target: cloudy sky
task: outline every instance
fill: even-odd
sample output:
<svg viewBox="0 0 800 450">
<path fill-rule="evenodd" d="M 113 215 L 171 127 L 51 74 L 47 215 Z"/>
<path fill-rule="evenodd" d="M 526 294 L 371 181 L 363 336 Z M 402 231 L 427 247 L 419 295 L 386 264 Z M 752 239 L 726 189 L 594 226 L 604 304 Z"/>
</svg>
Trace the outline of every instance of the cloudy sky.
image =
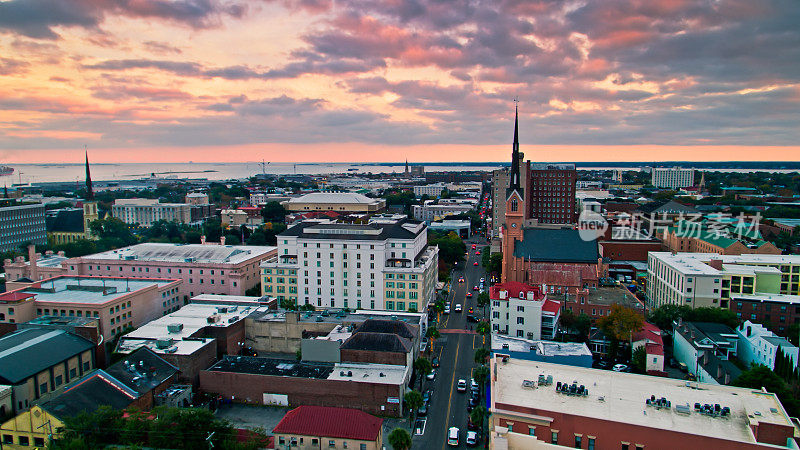
<svg viewBox="0 0 800 450">
<path fill-rule="evenodd" d="M 800 3 L 796 0 L 476 0 L 0 0 L 0 162 L 77 161 L 87 145 L 96 161 L 401 161 L 496 161 L 509 159 L 515 97 L 519 99 L 521 148 L 531 160 L 800 160 Z"/>
</svg>

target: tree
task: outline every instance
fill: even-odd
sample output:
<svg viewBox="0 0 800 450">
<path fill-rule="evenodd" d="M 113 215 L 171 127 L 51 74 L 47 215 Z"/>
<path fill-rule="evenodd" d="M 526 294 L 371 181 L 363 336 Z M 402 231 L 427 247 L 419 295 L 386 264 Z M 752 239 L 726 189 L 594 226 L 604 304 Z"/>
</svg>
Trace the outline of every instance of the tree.
<svg viewBox="0 0 800 450">
<path fill-rule="evenodd" d="M 420 380 L 420 390 L 422 387 L 422 381 L 425 376 L 431 373 L 433 369 L 430 361 L 427 358 L 421 357 L 415 360 L 413 364 L 414 368 L 418 375 Z"/>
<path fill-rule="evenodd" d="M 630 341 L 633 333 L 642 329 L 644 322 L 644 318 L 634 309 L 617 304 L 614 304 L 609 315 L 604 316 L 597 321 L 597 325 L 609 337 L 622 341 Z"/>
<path fill-rule="evenodd" d="M 763 365 L 753 365 L 742 373 L 731 383 L 735 386 L 743 387 L 760 390 L 763 386 L 767 391 L 777 395 L 781 403 L 786 409 L 790 416 L 795 416 L 800 410 L 800 405 L 797 399 L 793 394 L 787 383 L 768 367 Z"/>
<path fill-rule="evenodd" d="M 490 301 L 489 293 L 487 292 L 482 292 L 477 296 L 476 301 L 476 305 L 479 307 L 483 308 L 484 317 L 486 313 L 485 308 L 489 303 Z"/>
<path fill-rule="evenodd" d="M 405 403 L 410 412 L 412 417 L 415 413 L 424 403 L 423 397 L 420 392 L 415 390 L 410 390 L 412 391 L 407 392 L 404 397 Z M 413 419 L 411 422 L 413 423 Z"/>
<path fill-rule="evenodd" d="M 272 222 L 284 222 L 286 214 L 285 208 L 279 203 L 275 201 L 270 201 L 262 208 L 261 213 L 265 221 Z"/>
<path fill-rule="evenodd" d="M 645 374 L 646 372 L 646 353 L 645 346 L 643 345 L 638 347 L 633 351 L 631 361 L 632 361 L 632 365 L 636 373 Z"/>
<path fill-rule="evenodd" d="M 456 233 L 452 232 L 445 234 L 429 230 L 428 235 L 428 244 L 432 246 L 435 245 L 439 247 L 439 256 L 440 260 L 451 265 L 465 260 L 466 246 L 461 238 Z"/>
<path fill-rule="evenodd" d="M 402 428 L 394 428 L 390 433 L 388 437 L 388 441 L 394 450 L 407 450 L 411 448 L 412 442 L 410 433 L 406 429 Z"/>
<path fill-rule="evenodd" d="M 486 337 L 490 332 L 490 326 L 488 321 L 484 320 L 480 322 L 479 322 L 476 327 L 476 332 L 482 336 L 483 338 L 483 345 L 485 345 L 486 341 Z"/>
<path fill-rule="evenodd" d="M 426 337 L 429 338 L 430 343 L 428 351 L 431 352 L 433 351 L 433 345 L 436 339 L 440 338 L 440 333 L 436 326 L 429 326 L 427 330 L 426 331 Z"/>
<path fill-rule="evenodd" d="M 666 304 L 659 307 L 654 310 L 652 310 L 648 317 L 648 321 L 654 324 L 663 330 L 672 330 L 672 323 L 678 319 L 685 316 L 691 308 L 685 305 Z"/>
<path fill-rule="evenodd" d="M 474 356 L 474 360 L 476 364 L 485 364 L 486 360 L 490 355 L 490 351 L 487 349 L 483 347 L 476 349 Z"/>
<path fill-rule="evenodd" d="M 476 368 L 473 372 L 473 377 L 475 381 L 479 384 L 480 388 L 480 392 L 483 392 L 483 388 L 485 383 L 489 380 L 490 371 L 489 367 L 483 365 Z"/>
<path fill-rule="evenodd" d="M 472 409 L 470 413 L 470 419 L 473 424 L 477 425 L 479 431 L 482 429 L 484 419 L 488 413 L 486 406 L 480 405 Z"/>
</svg>

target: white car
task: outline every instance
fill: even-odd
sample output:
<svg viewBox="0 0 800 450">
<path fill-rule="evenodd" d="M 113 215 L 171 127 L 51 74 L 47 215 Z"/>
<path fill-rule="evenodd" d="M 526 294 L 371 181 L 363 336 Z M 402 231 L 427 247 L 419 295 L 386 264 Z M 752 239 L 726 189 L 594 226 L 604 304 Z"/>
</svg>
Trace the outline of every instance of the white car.
<svg viewBox="0 0 800 450">
<path fill-rule="evenodd" d="M 458 446 L 459 444 L 459 428 L 455 427 L 451 427 L 448 431 L 448 435 L 447 444 L 450 446 Z"/>
<path fill-rule="evenodd" d="M 624 364 L 617 364 L 612 367 L 613 372 L 614 371 L 619 372 L 623 372 L 627 370 L 628 368 L 628 366 Z"/>
<path fill-rule="evenodd" d="M 478 435 L 476 431 L 468 431 L 467 434 L 466 440 L 466 444 L 469 446 L 476 446 L 478 443 Z"/>
<path fill-rule="evenodd" d="M 467 386 L 466 380 L 462 379 L 459 379 L 457 383 L 457 391 L 460 392 L 466 392 Z"/>
<path fill-rule="evenodd" d="M 455 307 L 455 312 L 462 312 L 462 305 L 460 304 L 456 304 Z"/>
<path fill-rule="evenodd" d="M 436 370 L 434 369 L 428 374 L 427 374 L 426 378 L 429 380 L 434 380 L 436 374 Z"/>
<path fill-rule="evenodd" d="M 450 314 L 450 305 L 448 304 L 444 307 L 443 314 Z"/>
</svg>

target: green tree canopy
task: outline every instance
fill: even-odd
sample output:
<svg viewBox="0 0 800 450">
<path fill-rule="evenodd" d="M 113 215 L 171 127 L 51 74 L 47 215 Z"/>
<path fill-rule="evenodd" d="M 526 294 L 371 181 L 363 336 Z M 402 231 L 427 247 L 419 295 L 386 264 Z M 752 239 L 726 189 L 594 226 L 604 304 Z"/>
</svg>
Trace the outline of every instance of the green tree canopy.
<svg viewBox="0 0 800 450">
<path fill-rule="evenodd" d="M 629 341 L 633 333 L 641 330 L 644 323 L 644 317 L 635 310 L 618 304 L 612 305 L 610 314 L 604 316 L 597 321 L 597 325 L 608 336 L 621 341 Z"/>
<path fill-rule="evenodd" d="M 394 428 L 390 433 L 388 437 L 388 441 L 394 450 L 407 450 L 411 448 L 412 442 L 411 435 L 406 429 L 402 428 Z"/>
</svg>

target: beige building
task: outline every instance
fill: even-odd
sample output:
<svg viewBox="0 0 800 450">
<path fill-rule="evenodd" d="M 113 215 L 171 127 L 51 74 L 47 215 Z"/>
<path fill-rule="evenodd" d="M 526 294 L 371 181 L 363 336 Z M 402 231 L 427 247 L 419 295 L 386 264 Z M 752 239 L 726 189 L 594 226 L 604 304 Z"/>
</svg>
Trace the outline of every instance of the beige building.
<svg viewBox="0 0 800 450">
<path fill-rule="evenodd" d="M 156 199 L 149 199 L 136 198 L 132 199 L 117 199 L 112 206 L 112 216 L 128 224 L 132 225 L 137 224 L 141 227 L 150 227 L 153 223 L 161 220 L 169 222 L 191 223 L 191 205 L 184 203 L 161 203 Z"/>
<path fill-rule="evenodd" d="M 383 420 L 356 409 L 318 406 L 300 406 L 288 412 L 274 429 L 275 441 L 277 448 L 294 448 L 302 450 L 315 450 L 323 448 L 340 448 L 364 450 L 378 450 L 382 448 L 382 426 Z"/>
<path fill-rule="evenodd" d="M 61 392 L 68 383 L 79 378 L 95 368 L 94 344 L 88 340 L 62 330 L 39 328 L 26 328 L 6 335 L 0 338 L 0 384 L 12 386 L 11 401 L 14 415 L 34 405 L 47 400 Z"/>
<path fill-rule="evenodd" d="M 325 211 L 332 211 L 352 213 L 356 212 L 365 213 L 376 213 L 385 209 L 386 205 L 385 199 L 377 198 L 370 198 L 358 193 L 340 192 L 316 192 L 304 195 L 300 197 L 291 199 L 282 203 L 286 210 L 292 212 Z"/>
</svg>

